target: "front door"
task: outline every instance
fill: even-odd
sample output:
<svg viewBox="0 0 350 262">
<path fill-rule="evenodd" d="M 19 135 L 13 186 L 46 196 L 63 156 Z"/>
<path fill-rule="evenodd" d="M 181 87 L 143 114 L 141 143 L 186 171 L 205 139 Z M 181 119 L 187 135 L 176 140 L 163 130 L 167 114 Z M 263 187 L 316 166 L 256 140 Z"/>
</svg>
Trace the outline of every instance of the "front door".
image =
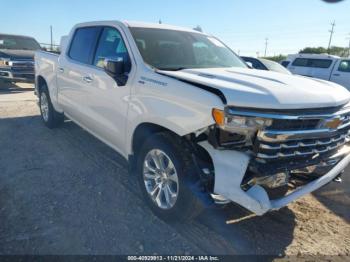
<svg viewBox="0 0 350 262">
<path fill-rule="evenodd" d="M 345 87 L 349 90 L 350 90 L 350 59 L 343 59 L 345 60 L 340 60 L 336 65 L 333 72 L 332 73 L 331 77 L 331 81 L 339 84 Z"/>
</svg>

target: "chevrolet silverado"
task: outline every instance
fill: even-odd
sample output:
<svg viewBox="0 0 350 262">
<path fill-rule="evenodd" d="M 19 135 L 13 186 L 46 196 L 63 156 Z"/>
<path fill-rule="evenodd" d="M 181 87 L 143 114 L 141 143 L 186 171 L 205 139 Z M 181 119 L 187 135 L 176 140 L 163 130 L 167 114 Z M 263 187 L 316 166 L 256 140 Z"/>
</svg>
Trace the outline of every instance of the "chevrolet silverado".
<svg viewBox="0 0 350 262">
<path fill-rule="evenodd" d="M 350 93 L 342 86 L 326 81 L 268 71 L 251 70 L 235 53 L 216 37 L 192 30 L 169 25 L 134 22 L 103 21 L 77 24 L 68 36 L 61 38 L 61 55 L 40 51 L 35 53 L 36 87 L 42 119 L 46 127 L 53 128 L 63 123 L 65 116 L 117 151 L 128 161 L 133 180 L 142 192 L 145 201 L 157 215 L 166 220 L 188 219 L 196 215 L 204 207 L 215 203 L 220 204 L 234 202 L 258 215 L 281 208 L 294 200 L 338 178 L 349 162 Z"/>
</svg>

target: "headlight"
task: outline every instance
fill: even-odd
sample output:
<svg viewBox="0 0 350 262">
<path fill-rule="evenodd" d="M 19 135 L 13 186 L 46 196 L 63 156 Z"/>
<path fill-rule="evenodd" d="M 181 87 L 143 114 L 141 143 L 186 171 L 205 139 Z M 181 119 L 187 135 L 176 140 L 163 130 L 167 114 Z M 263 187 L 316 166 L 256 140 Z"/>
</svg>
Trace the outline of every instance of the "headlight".
<svg viewBox="0 0 350 262">
<path fill-rule="evenodd" d="M 9 59 L 1 58 L 0 58 L 0 67 L 8 67 L 9 65 Z"/>
<path fill-rule="evenodd" d="M 221 110 L 217 109 L 213 109 L 212 113 L 215 121 L 218 126 L 223 129 L 229 131 L 237 131 L 241 130 L 250 131 L 255 131 L 262 128 L 270 126 L 272 124 L 272 120 L 264 118 L 247 116 L 243 116 L 231 114 L 228 114 Z"/>
<path fill-rule="evenodd" d="M 223 146 L 235 147 L 248 146 L 252 145 L 255 136 L 258 130 L 263 129 L 271 125 L 272 125 L 272 119 L 268 119 L 259 117 L 249 116 L 244 116 L 228 113 L 222 110 L 217 109 L 213 109 L 212 114 L 215 122 L 221 131 L 218 134 L 217 138 L 218 142 L 217 144 Z"/>
</svg>

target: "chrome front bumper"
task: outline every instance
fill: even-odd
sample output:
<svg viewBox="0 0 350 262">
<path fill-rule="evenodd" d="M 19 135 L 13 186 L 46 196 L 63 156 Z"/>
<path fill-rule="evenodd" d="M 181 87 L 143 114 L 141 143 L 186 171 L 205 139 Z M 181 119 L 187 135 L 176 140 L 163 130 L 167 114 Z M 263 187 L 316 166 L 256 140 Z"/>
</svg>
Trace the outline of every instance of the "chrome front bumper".
<svg viewBox="0 0 350 262">
<path fill-rule="evenodd" d="M 244 207 L 257 215 L 262 215 L 271 210 L 275 210 L 285 206 L 291 202 L 323 186 L 331 181 L 339 175 L 346 167 L 350 162 L 350 146 L 346 145 L 331 157 L 329 159 L 341 159 L 330 171 L 317 179 L 295 190 L 284 197 L 274 200 L 270 200 L 268 195 L 265 189 L 258 185 L 252 186 L 249 190 L 245 191 L 241 188 L 241 183 L 249 165 L 250 158 L 246 153 L 230 150 L 218 150 L 213 148 L 207 141 L 199 143 L 201 146 L 207 150 L 213 160 L 215 172 L 215 178 L 214 193 L 222 196 Z"/>
<path fill-rule="evenodd" d="M 16 82 L 28 82 L 33 83 L 34 81 L 34 72 L 30 72 L 18 73 L 14 74 L 14 73 L 10 71 L 0 70 L 0 79 L 5 80 Z"/>
</svg>

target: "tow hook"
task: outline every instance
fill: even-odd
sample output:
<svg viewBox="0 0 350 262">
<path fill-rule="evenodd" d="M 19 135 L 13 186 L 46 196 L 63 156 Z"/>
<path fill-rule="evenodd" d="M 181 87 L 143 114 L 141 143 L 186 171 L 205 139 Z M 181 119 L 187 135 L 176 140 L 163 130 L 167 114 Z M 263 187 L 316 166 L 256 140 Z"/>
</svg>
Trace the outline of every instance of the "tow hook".
<svg viewBox="0 0 350 262">
<path fill-rule="evenodd" d="M 337 177 L 332 180 L 337 183 L 342 183 L 342 178 L 341 177 L 344 172 L 343 170 Z"/>
</svg>

